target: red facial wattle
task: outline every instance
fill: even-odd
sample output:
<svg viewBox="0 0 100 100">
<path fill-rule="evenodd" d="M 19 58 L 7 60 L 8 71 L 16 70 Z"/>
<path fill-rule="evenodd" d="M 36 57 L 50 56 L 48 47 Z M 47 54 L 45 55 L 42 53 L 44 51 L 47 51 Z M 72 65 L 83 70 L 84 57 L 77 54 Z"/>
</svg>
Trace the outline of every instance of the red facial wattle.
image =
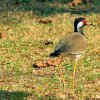
<svg viewBox="0 0 100 100">
<path fill-rule="evenodd" d="M 91 25 L 90 21 L 89 23 L 85 18 L 82 22 L 86 25 Z"/>
</svg>

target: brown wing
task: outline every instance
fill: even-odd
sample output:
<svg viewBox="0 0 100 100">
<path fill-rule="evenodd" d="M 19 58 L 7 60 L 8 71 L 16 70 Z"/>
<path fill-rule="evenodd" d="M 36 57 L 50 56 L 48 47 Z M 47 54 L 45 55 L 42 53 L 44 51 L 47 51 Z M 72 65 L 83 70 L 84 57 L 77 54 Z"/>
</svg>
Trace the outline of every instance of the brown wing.
<svg viewBox="0 0 100 100">
<path fill-rule="evenodd" d="M 84 36 L 79 33 L 75 33 L 71 34 L 67 36 L 64 37 L 58 44 L 55 49 L 55 52 L 58 52 L 60 54 L 64 53 L 69 54 L 76 54 L 83 53 L 83 52 L 86 48 L 87 44 Z"/>
</svg>

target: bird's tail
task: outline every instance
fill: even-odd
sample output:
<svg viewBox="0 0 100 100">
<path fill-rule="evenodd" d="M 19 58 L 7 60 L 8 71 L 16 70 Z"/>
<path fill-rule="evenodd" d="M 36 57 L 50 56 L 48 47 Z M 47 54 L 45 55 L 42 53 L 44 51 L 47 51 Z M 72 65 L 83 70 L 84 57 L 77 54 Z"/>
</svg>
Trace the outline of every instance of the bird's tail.
<svg viewBox="0 0 100 100">
<path fill-rule="evenodd" d="M 56 52 L 52 53 L 50 55 L 51 58 L 55 57 L 59 57 L 57 56 L 61 55 Z"/>
</svg>

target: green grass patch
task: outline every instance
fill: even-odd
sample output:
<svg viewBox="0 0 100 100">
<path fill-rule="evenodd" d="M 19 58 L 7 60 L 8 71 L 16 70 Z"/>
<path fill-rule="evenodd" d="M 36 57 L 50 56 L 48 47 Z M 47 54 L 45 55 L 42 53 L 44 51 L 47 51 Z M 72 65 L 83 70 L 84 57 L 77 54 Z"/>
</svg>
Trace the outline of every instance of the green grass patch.
<svg viewBox="0 0 100 100">
<path fill-rule="evenodd" d="M 11 1 L 11 7 L 5 5 L 3 9 L 0 14 L 0 33 L 4 35 L 0 40 L 0 95 L 0 99 L 3 100 L 59 100 L 64 100 L 65 96 L 68 100 L 76 98 L 76 100 L 85 100 L 88 96 L 91 100 L 91 98 L 95 98 L 99 97 L 98 84 L 100 77 L 100 51 L 100 35 L 99 37 L 100 32 L 99 25 L 100 18 L 99 5 L 96 6 L 93 3 L 92 8 L 85 10 L 86 11 L 88 10 L 88 13 L 85 12 L 80 8 L 81 6 L 71 9 L 65 4 L 60 1 L 62 0 L 56 0 L 59 2 L 54 3 L 54 1 L 50 1 L 46 2 L 40 1 L 35 0 L 34 2 L 30 0 L 19 0 L 19 4 L 15 5 Z M 70 63 L 65 59 L 63 59 L 64 63 L 62 61 L 61 73 L 59 69 L 59 66 L 53 67 L 44 68 L 36 69 L 32 67 L 33 63 L 36 61 L 44 60 L 45 61 L 49 59 L 49 54 L 53 51 L 55 46 L 58 42 L 65 34 L 69 34 L 73 32 L 73 22 L 75 18 L 81 16 L 85 16 L 90 22 L 94 23 L 98 26 L 92 27 L 94 26 L 85 27 L 84 32 L 85 30 L 85 34 L 88 44 L 88 46 L 82 57 L 78 63 L 76 72 L 75 81 L 75 92 L 73 97 L 72 80 L 73 63 L 71 61 Z M 42 18 L 47 19 L 47 18 L 54 19 L 53 23 L 45 24 L 40 24 L 39 22 Z M 46 40 L 51 40 L 54 44 L 46 45 L 44 44 Z M 63 0 L 63 2 L 68 2 L 65 0 Z M 98 3 L 99 4 L 99 0 Z"/>
</svg>

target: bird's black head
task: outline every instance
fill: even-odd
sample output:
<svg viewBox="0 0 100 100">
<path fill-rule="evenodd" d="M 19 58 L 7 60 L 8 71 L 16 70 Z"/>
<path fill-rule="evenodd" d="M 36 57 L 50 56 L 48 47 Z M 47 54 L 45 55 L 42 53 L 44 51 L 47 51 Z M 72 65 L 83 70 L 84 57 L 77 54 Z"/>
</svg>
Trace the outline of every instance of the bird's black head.
<svg viewBox="0 0 100 100">
<path fill-rule="evenodd" d="M 86 25 L 87 25 L 91 24 L 85 19 L 87 18 L 81 17 L 77 18 L 76 18 L 74 22 L 74 32 L 79 32 L 79 30 L 83 35 L 83 32 L 82 27 Z M 80 30 L 80 29 L 81 29 L 82 30 Z"/>
</svg>

